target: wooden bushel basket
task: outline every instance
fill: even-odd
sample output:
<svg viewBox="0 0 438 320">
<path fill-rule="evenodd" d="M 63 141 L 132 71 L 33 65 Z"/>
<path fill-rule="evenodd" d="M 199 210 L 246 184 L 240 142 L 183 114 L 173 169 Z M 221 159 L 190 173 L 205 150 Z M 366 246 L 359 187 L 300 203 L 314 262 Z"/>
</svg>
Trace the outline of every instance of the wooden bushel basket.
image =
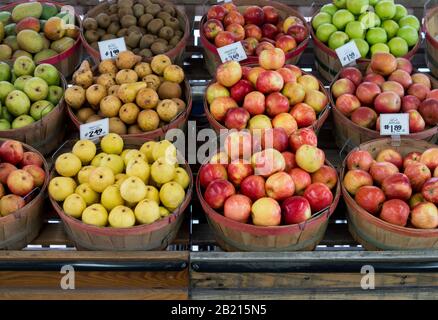
<svg viewBox="0 0 438 320">
<path fill-rule="evenodd" d="M 295 16 L 301 19 L 307 28 L 308 32 L 310 28 L 307 24 L 305 18 L 296 10 L 284 4 L 275 1 L 261 0 L 236 0 L 232 2 L 238 7 L 239 13 L 246 9 L 246 7 L 256 5 L 261 7 L 269 5 L 277 9 L 281 17 L 285 18 L 289 16 Z M 217 68 L 222 62 L 220 59 L 216 46 L 206 38 L 205 34 L 202 27 L 207 20 L 206 14 L 201 18 L 200 27 L 200 39 L 202 47 L 204 47 L 204 55 L 207 69 L 212 76 L 214 76 Z M 286 64 L 290 64 L 294 65 L 298 64 L 300 57 L 308 45 L 310 39 L 309 35 L 305 40 L 298 45 L 295 49 L 290 52 L 286 53 Z M 242 65 L 258 63 L 258 56 L 251 56 L 247 59 L 240 62 Z"/>
<path fill-rule="evenodd" d="M 335 137 L 337 146 L 344 149 L 345 151 L 349 151 L 365 142 L 381 138 L 380 132 L 373 129 L 365 128 L 357 125 L 336 108 L 336 105 L 330 88 L 329 98 L 332 106 L 333 118 L 335 126 Z M 425 129 L 424 131 L 410 134 L 404 137 L 407 138 L 417 140 L 424 140 L 431 143 L 435 143 L 438 139 L 438 126 L 434 126 Z M 429 76 L 433 88 L 438 88 L 438 81 Z M 357 66 L 360 70 L 364 71 L 368 65 L 368 63 L 362 63 Z M 334 78 L 333 83 L 339 79 L 339 74 Z"/>
<path fill-rule="evenodd" d="M 44 155 L 47 155 L 56 149 L 63 140 L 65 133 L 65 101 L 63 96 L 56 107 L 49 113 L 37 121 L 24 127 L 16 129 L 12 129 L 0 131 L 0 137 L 19 141 L 30 145 L 35 148 Z M 67 87 L 67 83 L 61 72 L 60 74 L 61 83 L 60 85 L 63 89 L 65 91 Z"/>
<path fill-rule="evenodd" d="M 312 26 L 312 23 L 314 16 L 320 12 L 318 10 L 313 17 L 310 23 L 310 31 L 312 39 L 314 44 L 315 66 L 317 71 L 321 74 L 324 79 L 331 82 L 336 76 L 342 68 L 341 64 L 335 50 L 330 49 L 327 45 L 322 42 L 317 38 Z M 421 31 L 419 31 L 419 40 L 415 46 L 403 57 L 410 60 L 411 60 L 421 46 L 422 39 L 421 35 Z M 371 59 L 359 59 L 356 63 L 369 63 Z"/>
<path fill-rule="evenodd" d="M 78 66 L 81 61 L 82 53 L 82 43 L 81 38 L 82 37 L 78 36 L 73 46 L 69 49 L 59 54 L 49 58 L 45 60 L 40 61 L 40 63 L 47 63 L 53 65 L 66 77 L 71 76 Z M 30 1 L 25 0 L 15 2 L 2 7 L 0 7 L 0 11 L 11 11 L 16 6 L 21 3 L 26 3 Z M 58 9 L 69 4 L 65 4 L 52 1 L 38 0 L 34 0 L 34 2 L 48 3 L 56 5 Z M 77 25 L 81 31 L 82 28 L 82 21 L 79 16 L 80 15 L 75 15 L 76 21 L 76 27 Z"/>
<path fill-rule="evenodd" d="M 182 64 L 183 57 L 189 36 L 190 36 L 190 23 L 187 16 L 183 11 L 179 10 L 174 3 L 165 1 L 159 1 L 159 3 L 175 5 L 175 7 L 177 14 L 177 18 L 180 22 L 180 24 L 183 28 L 184 34 L 180 41 L 174 48 L 169 51 L 164 53 L 166 55 L 171 59 L 173 63 L 178 64 Z M 108 13 L 109 8 L 111 4 L 116 4 L 118 0 L 109 0 L 102 3 L 96 6 L 88 12 L 84 18 L 84 20 L 88 17 L 95 17 L 101 12 Z M 83 45 L 88 53 L 97 64 L 101 59 L 100 52 L 96 50 L 89 44 L 85 38 L 84 34 L 84 30 L 82 27 L 80 35 Z M 153 59 L 151 58 L 147 58 L 143 60 L 149 62 Z"/>
<path fill-rule="evenodd" d="M 348 224 L 349 230 L 354 239 L 362 245 L 368 250 L 401 250 L 438 249 L 438 229 L 429 230 L 406 227 L 402 227 L 391 224 L 369 213 L 358 205 L 342 184 L 342 193 L 348 209 Z M 357 149 L 369 151 L 374 158 L 383 149 L 392 148 L 399 152 L 404 156 L 410 152 L 422 152 L 431 147 L 437 147 L 424 141 L 409 139 L 402 139 L 400 145 L 393 145 L 392 139 L 378 139 L 363 144 Z M 343 167 L 341 172 L 340 179 L 342 181 L 346 172 L 346 162 L 344 161 Z"/>
<path fill-rule="evenodd" d="M 44 204 L 45 202 L 45 193 L 49 179 L 49 167 L 43 156 L 35 149 L 28 145 L 23 144 L 24 151 L 31 151 L 37 153 L 43 160 L 43 168 L 45 172 L 45 180 L 42 187 L 34 189 L 27 197 L 31 196 L 35 193 L 38 192 L 24 207 L 4 217 L 0 216 L 0 250 L 19 250 L 25 247 L 38 236 L 40 230 L 43 224 L 43 216 L 45 212 Z M 0 139 L 0 145 L 6 141 L 7 139 Z"/>
<path fill-rule="evenodd" d="M 435 6 L 426 10 L 423 27 L 424 29 L 426 41 L 426 57 L 427 65 L 434 77 L 438 77 L 438 6 Z"/>
<path fill-rule="evenodd" d="M 266 252 L 281 251 L 307 251 L 314 250 L 323 239 L 330 217 L 336 208 L 340 197 L 340 184 L 339 180 L 334 191 L 334 199 L 331 206 L 315 214 L 307 221 L 299 224 L 270 227 L 265 227 L 242 223 L 228 218 L 211 208 L 207 203 L 203 197 L 199 177 L 196 182 L 196 186 L 197 194 L 208 221 L 209 225 L 213 231 L 216 240 L 222 249 L 228 251 Z M 326 164 L 332 166 L 327 160 Z"/>
<path fill-rule="evenodd" d="M 190 184 L 186 191 L 186 196 L 180 207 L 168 216 L 148 225 L 140 225 L 128 228 L 99 227 L 88 225 L 77 219 L 65 214 L 60 204 L 50 197 L 50 200 L 54 208 L 62 220 L 67 233 L 79 249 L 90 250 L 119 251 L 130 251 L 163 250 L 172 243 L 176 237 L 184 217 L 185 211 L 190 203 L 192 197 L 193 181 L 192 173 L 189 165 L 185 162 L 184 168 L 187 172 L 190 178 Z M 137 138 L 125 137 L 124 140 L 126 148 L 139 148 L 147 140 Z M 56 174 L 53 170 L 52 177 Z"/>
</svg>

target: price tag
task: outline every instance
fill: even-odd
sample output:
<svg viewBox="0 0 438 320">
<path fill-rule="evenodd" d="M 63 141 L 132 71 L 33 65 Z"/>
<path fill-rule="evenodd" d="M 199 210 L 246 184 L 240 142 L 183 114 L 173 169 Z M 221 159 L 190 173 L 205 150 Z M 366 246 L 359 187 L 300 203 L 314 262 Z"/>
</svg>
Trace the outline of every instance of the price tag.
<svg viewBox="0 0 438 320">
<path fill-rule="evenodd" d="M 247 56 L 245 51 L 240 41 L 235 43 L 231 44 L 217 49 L 218 52 L 222 62 L 224 63 L 228 61 L 239 61 L 246 60 Z"/>
<path fill-rule="evenodd" d="M 99 49 L 101 57 L 101 60 L 111 59 L 115 59 L 118 55 L 119 53 L 127 50 L 125 42 L 125 40 L 122 36 L 121 38 L 112 39 L 104 41 L 98 42 Z"/>
<path fill-rule="evenodd" d="M 409 135 L 409 113 L 395 113 L 393 114 L 380 114 L 380 134 L 383 135 L 399 136 L 400 135 Z"/>
<path fill-rule="evenodd" d="M 109 120 L 110 119 L 107 118 L 100 120 L 80 125 L 80 139 L 96 140 L 100 137 L 107 135 L 109 132 Z"/>
<path fill-rule="evenodd" d="M 340 61 L 343 67 L 344 66 L 351 64 L 350 63 L 354 62 L 358 59 L 361 58 L 361 55 L 358 48 L 357 47 L 356 43 L 353 41 L 351 41 L 346 44 L 336 49 L 336 52 Z"/>
</svg>

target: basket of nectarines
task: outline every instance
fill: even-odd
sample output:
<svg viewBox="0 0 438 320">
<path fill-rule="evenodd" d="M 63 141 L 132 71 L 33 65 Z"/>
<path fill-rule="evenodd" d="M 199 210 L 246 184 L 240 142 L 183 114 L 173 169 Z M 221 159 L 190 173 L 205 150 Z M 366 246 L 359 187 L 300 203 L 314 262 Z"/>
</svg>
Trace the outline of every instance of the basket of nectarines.
<svg viewBox="0 0 438 320">
<path fill-rule="evenodd" d="M 413 68 L 409 60 L 402 58 L 396 58 L 392 55 L 387 53 L 376 53 L 371 60 L 370 64 L 364 63 L 357 66 L 344 68 L 335 79 L 331 87 L 330 97 L 332 105 L 336 132 L 336 141 L 339 147 L 346 147 L 350 150 L 364 142 L 380 138 L 380 114 L 393 113 L 409 113 L 409 133 L 408 138 L 427 141 L 433 143 L 438 139 L 438 84 L 435 79 L 426 74 L 418 72 Z"/>
<path fill-rule="evenodd" d="M 224 139 L 224 148 L 214 156 L 200 168 L 196 183 L 198 197 L 217 241 L 224 250 L 231 251 L 292 251 L 313 250 L 323 238 L 327 227 L 329 218 L 337 206 L 340 195 L 340 187 L 336 169 L 325 158 L 324 152 L 317 148 L 317 139 L 315 134 L 309 127 L 293 132 L 290 139 L 274 137 L 276 129 L 268 129 L 258 133 L 243 131 L 233 131 Z"/>
<path fill-rule="evenodd" d="M 98 145 L 89 140 L 69 141 L 57 154 L 48 189 L 51 202 L 64 224 L 65 230 L 78 248 L 92 250 L 162 250 L 172 243 L 184 218 L 185 211 L 190 202 L 192 194 L 192 174 L 189 166 L 180 156 L 172 143 L 166 140 L 158 142 L 135 138 L 123 138 L 116 134 L 110 133 L 101 139 Z"/>
<path fill-rule="evenodd" d="M 402 139 L 398 143 L 390 139 L 379 139 L 364 143 L 349 153 L 344 162 L 340 178 L 342 182 L 342 191 L 348 210 L 348 224 L 350 232 L 354 238 L 368 250 L 395 250 L 436 249 L 438 245 L 438 147 L 423 141 L 408 139 Z"/>
<path fill-rule="evenodd" d="M 264 0 L 234 0 L 236 1 L 219 4 L 215 3 L 210 7 L 201 20 L 200 39 L 205 52 L 206 66 L 212 76 L 221 62 L 217 49 L 240 41 L 248 58 L 241 63 L 257 63 L 258 57 L 262 50 L 278 48 L 286 54 L 287 64 L 297 64 L 309 41 L 309 31 L 305 18 L 296 10 L 282 3 Z"/>
<path fill-rule="evenodd" d="M 0 139 L 0 249 L 18 250 L 27 246 L 39 233 L 43 222 L 45 191 L 47 187 L 49 178 L 49 169 L 47 163 L 42 155 L 36 150 L 30 146 L 14 140 Z"/>
</svg>

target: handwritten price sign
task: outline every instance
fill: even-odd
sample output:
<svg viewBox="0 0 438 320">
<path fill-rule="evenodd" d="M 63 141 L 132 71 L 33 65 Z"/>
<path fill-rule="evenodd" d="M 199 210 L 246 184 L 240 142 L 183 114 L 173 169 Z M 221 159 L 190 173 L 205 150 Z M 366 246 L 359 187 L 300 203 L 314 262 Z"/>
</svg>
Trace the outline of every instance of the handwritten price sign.
<svg viewBox="0 0 438 320">
<path fill-rule="evenodd" d="M 120 38 L 107 40 L 105 41 L 98 42 L 99 49 L 101 57 L 101 60 L 111 59 L 115 59 L 121 51 L 122 52 L 127 50 L 126 46 L 125 41 L 123 37 Z"/>
<path fill-rule="evenodd" d="M 222 62 L 233 61 L 239 61 L 246 60 L 247 56 L 245 51 L 240 41 L 235 43 L 231 44 L 217 49 L 218 52 Z"/>
<path fill-rule="evenodd" d="M 407 135 L 410 133 L 409 128 L 409 114 L 405 113 L 400 113 L 396 114 L 380 114 L 380 135 Z"/>
<path fill-rule="evenodd" d="M 351 41 L 346 44 L 336 49 L 336 52 L 340 61 L 343 67 L 350 64 L 361 58 L 361 55 L 358 48 L 357 47 L 356 43 L 353 41 Z"/>
<path fill-rule="evenodd" d="M 104 119 L 84 124 L 83 123 L 80 127 L 80 139 L 96 140 L 100 137 L 107 135 L 109 132 L 109 120 L 110 119 L 106 118 Z"/>
</svg>

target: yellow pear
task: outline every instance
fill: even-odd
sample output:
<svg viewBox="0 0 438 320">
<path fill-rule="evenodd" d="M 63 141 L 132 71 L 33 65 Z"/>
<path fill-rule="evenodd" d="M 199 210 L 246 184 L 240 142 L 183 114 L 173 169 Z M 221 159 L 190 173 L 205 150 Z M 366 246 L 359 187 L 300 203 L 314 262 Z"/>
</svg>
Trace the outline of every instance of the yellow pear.
<svg viewBox="0 0 438 320">
<path fill-rule="evenodd" d="M 128 177 L 127 175 L 123 173 L 118 173 L 120 174 L 115 175 L 115 184 L 119 186 L 119 189 L 121 185 Z"/>
<path fill-rule="evenodd" d="M 150 168 L 148 164 L 144 160 L 140 159 L 137 158 L 132 160 L 127 164 L 126 169 L 126 174 L 131 177 L 135 176 L 139 178 L 145 183 L 148 181 L 150 173 Z"/>
<path fill-rule="evenodd" d="M 158 189 L 153 186 L 148 185 L 147 187 L 146 185 L 146 194 L 145 199 L 153 200 L 154 201 L 158 203 L 156 204 L 160 204 L 159 193 Z"/>
<path fill-rule="evenodd" d="M 165 217 L 171 214 L 171 213 L 167 208 L 160 206 L 159 209 L 160 215 L 161 217 Z"/>
<path fill-rule="evenodd" d="M 145 82 L 141 81 L 142 82 L 128 83 L 121 84 L 117 91 L 117 95 L 120 100 L 124 103 L 130 103 L 135 101 L 138 92 L 142 89 L 147 87 L 147 85 Z"/>
<path fill-rule="evenodd" d="M 131 161 L 129 160 L 140 159 L 144 161 L 147 162 L 146 155 L 141 152 L 138 150 L 130 150 L 126 155 L 124 159 L 125 166 L 126 165 Z"/>
<path fill-rule="evenodd" d="M 104 191 L 107 187 L 113 184 L 115 180 L 113 172 L 110 168 L 106 167 L 99 167 L 92 170 L 89 177 L 89 183 L 91 188 L 95 191 L 100 193 Z"/>
<path fill-rule="evenodd" d="M 89 179 L 89 176 L 92 170 L 96 168 L 96 167 L 95 167 L 91 165 L 83 167 L 82 168 L 78 173 L 77 177 L 79 184 L 88 183 Z"/>
<path fill-rule="evenodd" d="M 72 153 L 76 155 L 81 161 L 84 165 L 89 163 L 92 161 L 96 154 L 96 146 L 92 141 L 83 139 L 85 140 L 80 140 L 76 142 L 72 149 Z"/>
<path fill-rule="evenodd" d="M 124 201 L 120 194 L 120 190 L 118 186 L 116 185 L 112 185 L 110 186 L 109 186 L 102 192 L 101 197 L 101 204 L 109 211 L 118 206 L 124 205 Z"/>
<path fill-rule="evenodd" d="M 100 204 L 93 204 L 85 209 L 82 214 L 82 221 L 87 224 L 102 227 L 106 226 L 108 222 L 108 214 L 105 208 Z"/>
<path fill-rule="evenodd" d="M 146 187 L 143 181 L 139 178 L 135 176 L 131 176 L 122 183 L 120 187 L 120 192 L 123 199 L 129 202 L 135 203 L 140 201 L 144 199 L 146 195 Z"/>
<path fill-rule="evenodd" d="M 182 189 L 187 189 L 190 183 L 190 178 L 188 174 L 184 168 L 180 167 L 177 167 L 175 171 L 175 175 L 173 179 L 173 181 L 178 183 L 179 184 L 184 188 Z"/>
<path fill-rule="evenodd" d="M 109 133 L 109 134 L 103 137 L 100 143 L 100 145 L 102 149 L 102 151 L 108 154 L 116 154 L 118 155 L 122 153 L 124 145 L 123 139 L 118 134 L 114 133 Z"/>
<path fill-rule="evenodd" d="M 134 211 L 136 219 L 139 224 L 150 224 L 161 218 L 158 204 L 155 201 L 147 199 L 144 199 L 137 204 Z"/>
<path fill-rule="evenodd" d="M 172 211 L 176 209 L 180 206 L 183 201 L 185 197 L 185 192 L 183 188 L 178 183 L 174 182 L 168 182 L 161 187 L 159 195 L 160 195 L 160 200 L 163 205 L 167 208 Z"/>
<path fill-rule="evenodd" d="M 124 164 L 123 160 L 120 155 L 113 154 L 109 154 L 101 160 L 100 165 L 102 167 L 107 167 L 111 169 L 113 171 L 114 175 L 116 175 L 123 172 L 124 168 Z"/>
<path fill-rule="evenodd" d="M 69 195 L 73 194 L 76 186 L 76 183 L 72 178 L 68 177 L 54 177 L 50 182 L 48 188 L 49 193 L 52 198 L 57 201 L 64 201 Z"/>
<path fill-rule="evenodd" d="M 63 153 L 56 159 L 55 164 L 55 168 L 58 174 L 65 177 L 73 177 L 78 173 L 82 166 L 82 162 L 81 161 L 77 156 L 72 153 Z"/>
<path fill-rule="evenodd" d="M 146 142 L 141 146 L 140 151 L 141 152 L 145 155 L 149 164 L 151 164 L 155 161 L 152 154 L 153 150 L 154 147 L 157 142 L 153 141 L 150 141 Z"/>
<path fill-rule="evenodd" d="M 95 167 L 99 167 L 100 165 L 101 160 L 106 156 L 107 156 L 107 154 L 103 152 L 102 152 L 98 154 L 93 158 L 92 162 L 91 160 L 91 165 Z"/>
<path fill-rule="evenodd" d="M 109 215 L 108 220 L 111 227 L 118 228 L 126 228 L 134 226 L 136 221 L 134 213 L 131 209 L 125 206 L 120 205 L 112 209 Z"/>
<path fill-rule="evenodd" d="M 154 181 L 160 184 L 163 184 L 171 181 L 174 179 L 176 170 L 174 165 L 166 162 L 165 158 L 160 158 L 152 164 L 151 169 L 151 175 Z"/>
<path fill-rule="evenodd" d="M 128 153 L 129 152 L 133 150 L 136 150 L 134 149 L 124 149 L 120 155 L 125 163 L 126 165 L 126 156 Z"/>
<path fill-rule="evenodd" d="M 66 198 L 63 204 L 63 209 L 66 214 L 75 218 L 80 218 L 87 205 L 86 204 L 85 200 L 79 195 L 75 193 L 73 193 Z"/>
<path fill-rule="evenodd" d="M 176 147 L 169 141 L 167 140 L 163 140 L 158 142 L 153 145 L 152 156 L 154 161 L 158 160 L 160 158 L 165 157 L 169 162 L 174 163 L 177 157 L 177 152 Z"/>
<path fill-rule="evenodd" d="M 99 202 L 99 194 L 91 188 L 90 184 L 88 183 L 83 183 L 76 187 L 75 192 L 77 194 L 81 196 L 84 200 L 87 206 L 94 204 Z"/>
</svg>

